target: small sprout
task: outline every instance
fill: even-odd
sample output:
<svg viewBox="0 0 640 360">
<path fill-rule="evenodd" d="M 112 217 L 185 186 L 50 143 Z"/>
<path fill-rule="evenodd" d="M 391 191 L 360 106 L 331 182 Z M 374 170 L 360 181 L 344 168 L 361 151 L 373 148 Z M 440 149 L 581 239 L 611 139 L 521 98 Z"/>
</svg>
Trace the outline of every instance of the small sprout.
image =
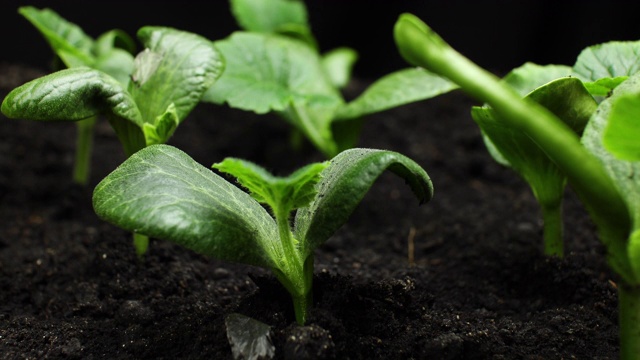
<svg viewBox="0 0 640 360">
<path fill-rule="evenodd" d="M 100 217 L 124 229 L 171 241 L 208 256 L 268 268 L 291 294 L 297 322 L 304 325 L 312 302 L 313 252 L 344 224 L 377 178 L 387 169 L 405 179 L 422 204 L 432 198 L 432 183 L 425 171 L 409 158 L 391 151 L 364 149 L 353 149 L 342 152 L 329 162 L 317 163 L 306 166 L 285 177 L 274 176 L 259 166 L 244 160 L 228 158 L 212 167 L 236 177 L 241 186 L 249 190 L 248 194 L 196 162 L 180 150 L 167 145 L 152 145 L 140 151 L 129 158 L 96 187 L 93 198 L 94 209 Z"/>
<path fill-rule="evenodd" d="M 610 97 L 602 100 L 595 111 L 590 110 L 592 106 L 582 100 L 577 108 L 592 112 L 580 139 L 579 134 L 552 110 L 524 98 L 511 87 L 458 53 L 418 18 L 410 14 L 402 14 L 395 25 L 395 37 L 400 53 L 411 63 L 422 66 L 455 82 L 464 91 L 491 107 L 497 121 L 508 131 L 525 135 L 556 165 L 585 205 L 597 227 L 600 239 L 607 249 L 608 263 L 621 279 L 618 284 L 620 339 L 620 357 L 625 360 L 640 359 L 640 178 L 640 162 L 631 156 L 632 161 L 619 160 L 607 150 L 607 142 L 615 148 L 615 136 L 622 135 L 617 120 L 632 121 L 625 116 L 637 113 L 637 103 L 629 103 L 629 99 L 640 93 L 640 68 L 636 60 L 640 47 L 640 42 L 614 42 L 587 48 L 582 52 L 573 68 L 573 75 L 585 83 L 585 89 L 595 89 L 594 96 L 601 96 L 601 89 L 593 84 L 613 86 Z M 605 130 L 609 122 L 611 127 L 608 140 Z M 621 143 L 620 149 L 628 145 Z"/>
</svg>

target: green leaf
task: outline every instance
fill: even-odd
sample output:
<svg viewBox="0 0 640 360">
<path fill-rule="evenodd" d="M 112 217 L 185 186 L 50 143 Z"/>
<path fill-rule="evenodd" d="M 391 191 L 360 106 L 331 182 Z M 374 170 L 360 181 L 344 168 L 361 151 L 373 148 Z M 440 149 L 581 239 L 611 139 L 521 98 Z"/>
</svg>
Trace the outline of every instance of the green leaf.
<svg viewBox="0 0 640 360">
<path fill-rule="evenodd" d="M 606 149 L 603 138 L 608 124 L 616 116 L 614 108 L 619 100 L 623 99 L 623 107 L 628 97 L 640 92 L 640 74 L 636 74 L 620 85 L 615 89 L 611 97 L 603 101 L 585 129 L 582 139 L 584 146 L 601 161 L 606 171 L 613 180 L 615 185 L 622 196 L 629 210 L 632 221 L 633 230 L 638 230 L 640 226 L 640 161 L 626 161 L 618 159 Z M 621 239 L 616 238 L 612 239 L 602 238 L 609 250 L 609 263 L 632 284 L 640 283 L 640 272 L 637 264 L 629 263 L 628 246 L 631 246 L 627 238 Z M 633 274 L 630 273 L 629 268 L 633 268 Z"/>
<path fill-rule="evenodd" d="M 307 11 L 303 1 L 295 0 L 231 0 L 230 3 L 232 12 L 239 26 L 248 31 L 267 33 L 277 33 L 294 25 L 300 26 L 308 29 Z"/>
<path fill-rule="evenodd" d="M 387 75 L 378 80 L 366 89 L 364 93 L 351 102 L 340 108 L 336 115 L 337 119 L 350 119 L 385 110 L 402 105 L 417 101 L 431 98 L 450 91 L 458 87 L 453 83 L 441 77 L 419 68 L 411 68 L 397 71 Z"/>
<path fill-rule="evenodd" d="M 33 24 L 42 34 L 48 42 L 51 48 L 67 67 L 87 66 L 102 71 L 115 78 L 123 84 L 127 84 L 133 68 L 133 57 L 131 53 L 135 48 L 134 42 L 127 34 L 120 30 L 111 30 L 99 37 L 97 41 L 86 35 L 80 27 L 67 21 L 55 12 L 49 9 L 40 10 L 31 6 L 19 7 L 19 12 Z"/>
<path fill-rule="evenodd" d="M 574 74 L 582 80 L 586 82 L 593 82 L 603 78 L 614 78 L 622 76 L 631 76 L 640 70 L 640 62 L 638 61 L 640 52 L 640 41 L 614 41 L 588 47 L 582 51 L 573 67 Z"/>
<path fill-rule="evenodd" d="M 611 109 L 607 124 L 604 130 L 603 141 L 604 147 L 615 156 L 621 160 L 634 161 L 640 161 L 640 91 L 637 92 L 618 96 L 612 102 Z"/>
<path fill-rule="evenodd" d="M 300 207 L 305 206 L 312 200 L 316 193 L 315 185 L 320 179 L 320 172 L 329 164 L 321 163 L 310 164 L 285 177 L 274 176 L 263 168 L 249 161 L 233 158 L 226 158 L 223 162 L 215 164 L 212 167 L 236 177 L 241 185 L 250 191 L 252 197 L 260 203 L 269 205 L 275 214 L 282 212 L 287 213 Z"/>
<path fill-rule="evenodd" d="M 572 68 L 564 65 L 540 65 L 528 62 L 514 69 L 502 79 L 503 82 L 511 86 L 523 97 L 537 88 L 554 80 L 572 75 Z"/>
<path fill-rule="evenodd" d="M 298 239 L 306 239 L 301 244 L 300 253 L 305 257 L 311 254 L 313 250 L 325 241 L 338 229 L 344 224 L 378 177 L 387 169 L 404 179 L 409 185 L 417 197 L 420 203 L 425 203 L 433 197 L 433 188 L 432 183 L 426 172 L 416 163 L 403 155 L 390 151 L 367 149 L 351 149 L 342 152 L 330 161 L 329 166 L 321 173 L 322 179 L 317 186 L 318 195 L 309 205 L 298 210 L 295 219 L 294 236 Z"/>
<path fill-rule="evenodd" d="M 599 96 L 606 97 L 610 95 L 611 91 L 621 83 L 625 81 L 629 76 L 618 76 L 620 77 L 608 78 L 602 78 L 593 82 L 585 82 L 584 84 L 588 91 L 594 96 Z"/>
<path fill-rule="evenodd" d="M 31 81 L 11 91 L 4 100 L 2 104 L 2 111 L 7 117 L 43 121 L 76 121 L 104 113 L 110 113 L 142 126 L 142 118 L 134 100 L 118 81 L 103 72 L 83 67 L 78 67 L 59 71 Z"/>
<path fill-rule="evenodd" d="M 180 122 L 184 120 L 187 115 L 200 100 L 201 95 L 213 84 L 223 71 L 224 65 L 222 58 L 214 46 L 212 42 L 196 34 L 163 27 L 143 27 L 138 32 L 138 37 L 146 48 L 136 59 L 133 81 L 129 84 L 129 91 L 136 101 L 145 122 L 153 123 L 165 112 L 169 105 L 173 103 Z"/>
<path fill-rule="evenodd" d="M 268 213 L 247 194 L 196 162 L 183 152 L 169 145 L 151 145 L 133 155 L 98 184 L 94 191 L 93 198 L 94 209 L 100 217 L 124 229 L 173 242 L 202 254 L 226 260 L 270 268 L 275 266 L 274 259 L 278 259 L 282 252 L 278 239 L 276 224 Z"/>
<path fill-rule="evenodd" d="M 556 201 L 561 197 L 564 187 L 565 177 L 543 151 L 525 133 L 507 125 L 489 107 L 473 107 L 472 116 L 490 142 L 489 148 L 492 155 L 498 155 L 495 160 L 502 164 L 507 164 L 524 177 L 538 197 L 542 192 L 546 192 Z M 597 104 L 578 79 L 566 77 L 551 82 L 534 90 L 526 98 L 542 105 L 551 111 L 568 125 L 577 133 L 581 133 L 591 115 L 595 112 Z"/>
<path fill-rule="evenodd" d="M 527 97 L 542 105 L 553 113 L 579 135 L 582 133 L 592 114 L 596 111 L 597 103 L 587 90 L 584 85 L 580 80 L 570 77 L 566 77 L 552 81 L 530 93 Z"/>
<path fill-rule="evenodd" d="M 358 58 L 357 52 L 351 48 L 341 47 L 332 50 L 322 55 L 322 65 L 330 79 L 334 87 L 338 88 L 342 88 L 346 86 L 350 80 L 353 67 Z"/>
<path fill-rule="evenodd" d="M 535 178 L 535 173 L 550 165 L 553 166 L 549 159 L 527 135 L 518 130 L 508 126 L 501 120 L 497 118 L 491 109 L 487 108 L 474 107 L 471 114 L 486 136 L 485 142 L 490 153 L 498 163 L 512 167 L 530 183 L 528 177 Z M 598 105 L 579 79 L 565 77 L 550 82 L 545 85 L 538 87 L 526 97 L 542 105 L 552 112 L 575 132 L 580 135 Z"/>
<path fill-rule="evenodd" d="M 314 96 L 322 96 L 339 99 L 340 95 L 327 79 L 318 54 L 301 42 L 280 36 L 242 32 L 235 32 L 227 39 L 214 42 L 225 58 L 227 67 L 218 81 L 207 92 L 202 100 L 220 104 L 227 102 L 229 106 L 262 114 L 272 111 L 284 111 L 295 99 L 303 99 Z"/>
<path fill-rule="evenodd" d="M 276 111 L 301 131 L 320 149 L 329 156 L 337 154 L 337 148 L 331 134 L 331 123 L 335 111 L 343 102 L 338 90 L 333 87 L 325 73 L 318 54 L 312 49 L 299 41 L 275 35 L 240 32 L 236 32 L 227 39 L 215 43 L 225 57 L 227 66 L 221 78 L 206 93 L 202 100 L 220 104 L 226 102 L 229 106 L 262 114 L 272 111 Z"/>
<path fill-rule="evenodd" d="M 71 54 L 73 58 L 80 63 L 67 64 L 68 67 L 77 66 L 91 66 L 93 63 L 93 57 L 91 52 L 93 44 L 93 39 L 84 33 L 84 31 L 77 25 L 67 21 L 54 11 L 46 8 L 41 10 L 31 6 L 25 6 L 19 8 L 18 12 L 22 15 L 36 27 L 46 39 L 53 51 L 61 57 L 65 62 L 65 57 L 60 56 L 60 52 Z"/>
</svg>

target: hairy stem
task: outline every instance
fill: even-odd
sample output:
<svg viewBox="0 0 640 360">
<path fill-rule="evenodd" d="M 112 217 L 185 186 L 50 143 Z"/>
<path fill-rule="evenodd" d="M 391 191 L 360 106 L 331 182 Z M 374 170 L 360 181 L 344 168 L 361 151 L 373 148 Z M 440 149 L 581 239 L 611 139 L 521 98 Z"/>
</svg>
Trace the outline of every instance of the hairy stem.
<svg viewBox="0 0 640 360">
<path fill-rule="evenodd" d="M 640 360 L 640 286 L 628 286 L 622 283 L 618 288 L 618 294 L 619 298 L 618 302 L 620 335 L 620 359 L 625 360 Z"/>
<path fill-rule="evenodd" d="M 96 121 L 96 117 L 91 117 L 77 122 L 76 121 L 77 127 L 76 148 L 73 172 L 73 181 L 78 184 L 85 185 L 88 183 L 90 173 L 91 159 L 93 143 L 93 132 Z"/>
<path fill-rule="evenodd" d="M 306 262 L 303 264 L 292 233 L 289 222 L 289 211 L 286 207 L 280 206 L 275 212 L 279 235 L 285 255 L 284 266 L 281 273 L 275 272 L 279 280 L 287 289 L 292 297 L 296 320 L 301 326 L 306 322 L 307 314 L 311 301 L 311 286 L 313 270 L 313 260 L 311 255 L 311 268 L 309 269 Z"/>
</svg>

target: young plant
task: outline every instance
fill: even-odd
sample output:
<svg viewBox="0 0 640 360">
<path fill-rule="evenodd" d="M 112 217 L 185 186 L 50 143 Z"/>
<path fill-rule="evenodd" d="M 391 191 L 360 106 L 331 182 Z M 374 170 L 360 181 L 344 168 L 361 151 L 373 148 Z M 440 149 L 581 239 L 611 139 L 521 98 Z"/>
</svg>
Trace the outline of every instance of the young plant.
<svg viewBox="0 0 640 360">
<path fill-rule="evenodd" d="M 540 104 L 552 112 L 580 136 L 589 120 L 596 110 L 599 100 L 606 96 L 618 85 L 640 69 L 635 63 L 635 54 L 640 48 L 640 42 L 611 42 L 589 47 L 583 50 L 572 67 L 563 65 L 549 65 L 541 66 L 529 62 L 511 72 L 501 80 L 511 86 L 521 95 Z M 563 256 L 562 224 L 561 207 L 566 177 L 547 155 L 523 132 L 507 126 L 498 118 L 489 106 L 472 108 L 472 116 L 485 135 L 485 141 L 493 157 L 499 162 L 514 169 L 529 183 L 542 208 L 544 223 L 544 232 L 545 254 Z"/>
<path fill-rule="evenodd" d="M 202 95 L 215 81 L 223 70 L 223 61 L 213 43 L 195 34 L 164 27 L 142 27 L 137 35 L 146 48 L 135 59 L 131 80 L 127 86 L 104 72 L 86 67 L 76 67 L 64 70 L 33 80 L 11 91 L 3 101 L 1 110 L 8 117 L 44 121 L 77 121 L 103 114 L 107 117 L 122 144 L 125 154 L 129 156 L 146 146 L 166 142 L 178 126 L 198 103 Z M 136 236 L 135 241 L 137 252 L 142 255 L 146 250 L 148 239 Z"/>
<path fill-rule="evenodd" d="M 342 152 L 329 162 L 310 164 L 285 177 L 273 176 L 261 167 L 247 161 L 230 158 L 212 166 L 220 171 L 234 176 L 250 195 L 197 163 L 182 151 L 167 145 L 154 145 L 139 151 L 99 183 L 94 192 L 93 202 L 96 213 L 102 218 L 124 229 L 173 242 L 203 254 L 225 260 L 269 268 L 292 296 L 296 320 L 301 324 L 305 323 L 312 300 L 313 250 L 324 242 L 345 222 L 377 178 L 387 169 L 406 180 L 421 203 L 431 200 L 433 191 L 432 184 L 424 169 L 408 158 L 395 152 L 369 149 L 354 149 Z M 293 227 L 290 221 L 294 211 Z"/>
<path fill-rule="evenodd" d="M 490 106 L 495 116 L 496 126 L 504 126 L 525 134 L 551 159 L 565 176 L 586 207 L 597 227 L 600 239 L 608 249 L 608 263 L 621 279 L 617 285 L 619 297 L 620 353 L 621 359 L 640 359 L 640 180 L 640 162 L 618 160 L 603 146 L 603 133 L 619 114 L 614 109 L 622 102 L 622 110 L 628 104 L 626 99 L 640 92 L 640 76 L 637 72 L 637 63 L 610 53 L 606 56 L 594 56 L 596 65 L 586 71 L 592 79 L 587 82 L 593 93 L 604 93 L 603 88 L 614 88 L 610 97 L 602 101 L 584 129 L 582 143 L 577 133 L 548 109 L 527 98 L 523 99 L 512 87 L 499 81 L 494 75 L 479 67 L 453 49 L 425 24 L 413 15 L 403 14 L 396 24 L 394 33 L 400 53 L 408 61 L 448 78 L 474 97 Z M 595 47 L 582 54 L 590 56 L 606 47 Z M 636 44 L 627 44 L 625 52 L 634 54 Z M 627 120 L 634 115 L 619 109 Z M 576 66 L 573 72 L 580 72 L 580 68 Z"/>
<path fill-rule="evenodd" d="M 486 105 L 482 107 L 474 106 L 471 112 L 473 118 L 483 132 L 485 142 L 490 153 L 496 161 L 515 170 L 530 186 L 538 202 L 541 206 L 544 225 L 544 254 L 562 257 L 564 253 L 562 216 L 562 202 L 566 180 L 566 176 L 526 133 L 502 123 L 490 106 Z M 542 67 L 532 64 L 526 64 L 522 67 L 514 70 L 501 81 L 514 87 L 520 95 L 543 106 L 552 112 L 575 132 L 581 134 L 586 124 L 597 107 L 597 102 L 587 90 L 582 81 L 574 77 L 565 77 L 571 73 L 570 68 L 557 66 Z"/>
<path fill-rule="evenodd" d="M 128 84 L 130 75 L 133 70 L 135 43 L 127 34 L 120 30 L 111 30 L 103 34 L 96 40 L 85 34 L 81 27 L 67 21 L 51 9 L 40 9 L 30 6 L 19 7 L 19 13 L 35 26 L 47 41 L 55 55 L 54 68 L 58 69 L 85 66 L 105 72 L 119 81 L 124 85 Z M 93 129 L 97 118 L 93 116 L 76 122 L 77 126 L 76 152 L 74 161 L 73 178 L 74 182 L 85 185 L 88 181 L 89 175 L 91 152 L 93 144 Z"/>
<path fill-rule="evenodd" d="M 302 134 L 327 157 L 331 158 L 342 150 L 355 146 L 361 126 L 361 118 L 367 115 L 419 100 L 426 99 L 452 90 L 455 86 L 450 82 L 420 69 L 405 69 L 390 74 L 378 80 L 356 99 L 347 103 L 339 90 L 348 83 L 357 54 L 352 49 L 339 48 L 322 55 L 317 50 L 306 16 L 306 11 L 302 1 L 276 0 L 262 1 L 258 7 L 255 0 L 232 0 L 231 5 L 238 22 L 246 31 L 234 32 L 229 38 L 215 42 L 227 61 L 227 67 L 220 79 L 203 97 L 203 101 L 226 105 L 260 114 L 275 112 L 287 121 L 298 131 L 293 134 Z M 273 9 L 288 9 L 281 11 L 261 10 L 270 3 Z"/>
</svg>

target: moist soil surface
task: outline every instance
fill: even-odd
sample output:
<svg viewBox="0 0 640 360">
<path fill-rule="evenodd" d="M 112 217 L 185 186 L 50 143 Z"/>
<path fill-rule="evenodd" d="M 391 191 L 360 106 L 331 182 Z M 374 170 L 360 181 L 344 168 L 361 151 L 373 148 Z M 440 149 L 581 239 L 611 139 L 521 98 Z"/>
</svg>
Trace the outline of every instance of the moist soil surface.
<svg viewBox="0 0 640 360">
<path fill-rule="evenodd" d="M 568 188 L 565 203 L 565 259 L 543 257 L 540 210 L 529 188 L 514 172 L 495 163 L 485 149 L 481 136 L 468 112 L 474 102 L 458 91 L 443 96 L 367 117 L 358 146 L 392 150 L 405 154 L 423 166 L 434 181 L 435 197 L 422 207 L 402 180 L 387 172 L 380 177 L 346 224 L 316 251 L 313 307 L 306 327 L 295 324 L 290 298 L 268 270 L 208 258 L 160 239 L 151 241 L 150 250 L 142 261 L 135 257 L 130 234 L 103 221 L 92 212 L 91 199 L 93 187 L 124 160 L 124 154 L 106 119 L 97 124 L 90 185 L 84 187 L 72 184 L 71 175 L 74 152 L 75 124 L 0 119 L 0 359 L 232 359 L 224 319 L 231 313 L 240 313 L 269 325 L 277 359 L 614 359 L 618 357 L 616 279 L 605 263 L 605 253 L 581 204 Z M 322 157 L 309 144 L 292 151 L 287 123 L 272 115 L 262 116 L 203 103 L 181 125 L 170 142 L 207 167 L 229 155 L 252 160 L 281 175 Z M 11 64 L 0 64 L 0 95 L 44 72 Z M 364 81 L 345 90 L 352 95 L 361 92 Z"/>
</svg>

